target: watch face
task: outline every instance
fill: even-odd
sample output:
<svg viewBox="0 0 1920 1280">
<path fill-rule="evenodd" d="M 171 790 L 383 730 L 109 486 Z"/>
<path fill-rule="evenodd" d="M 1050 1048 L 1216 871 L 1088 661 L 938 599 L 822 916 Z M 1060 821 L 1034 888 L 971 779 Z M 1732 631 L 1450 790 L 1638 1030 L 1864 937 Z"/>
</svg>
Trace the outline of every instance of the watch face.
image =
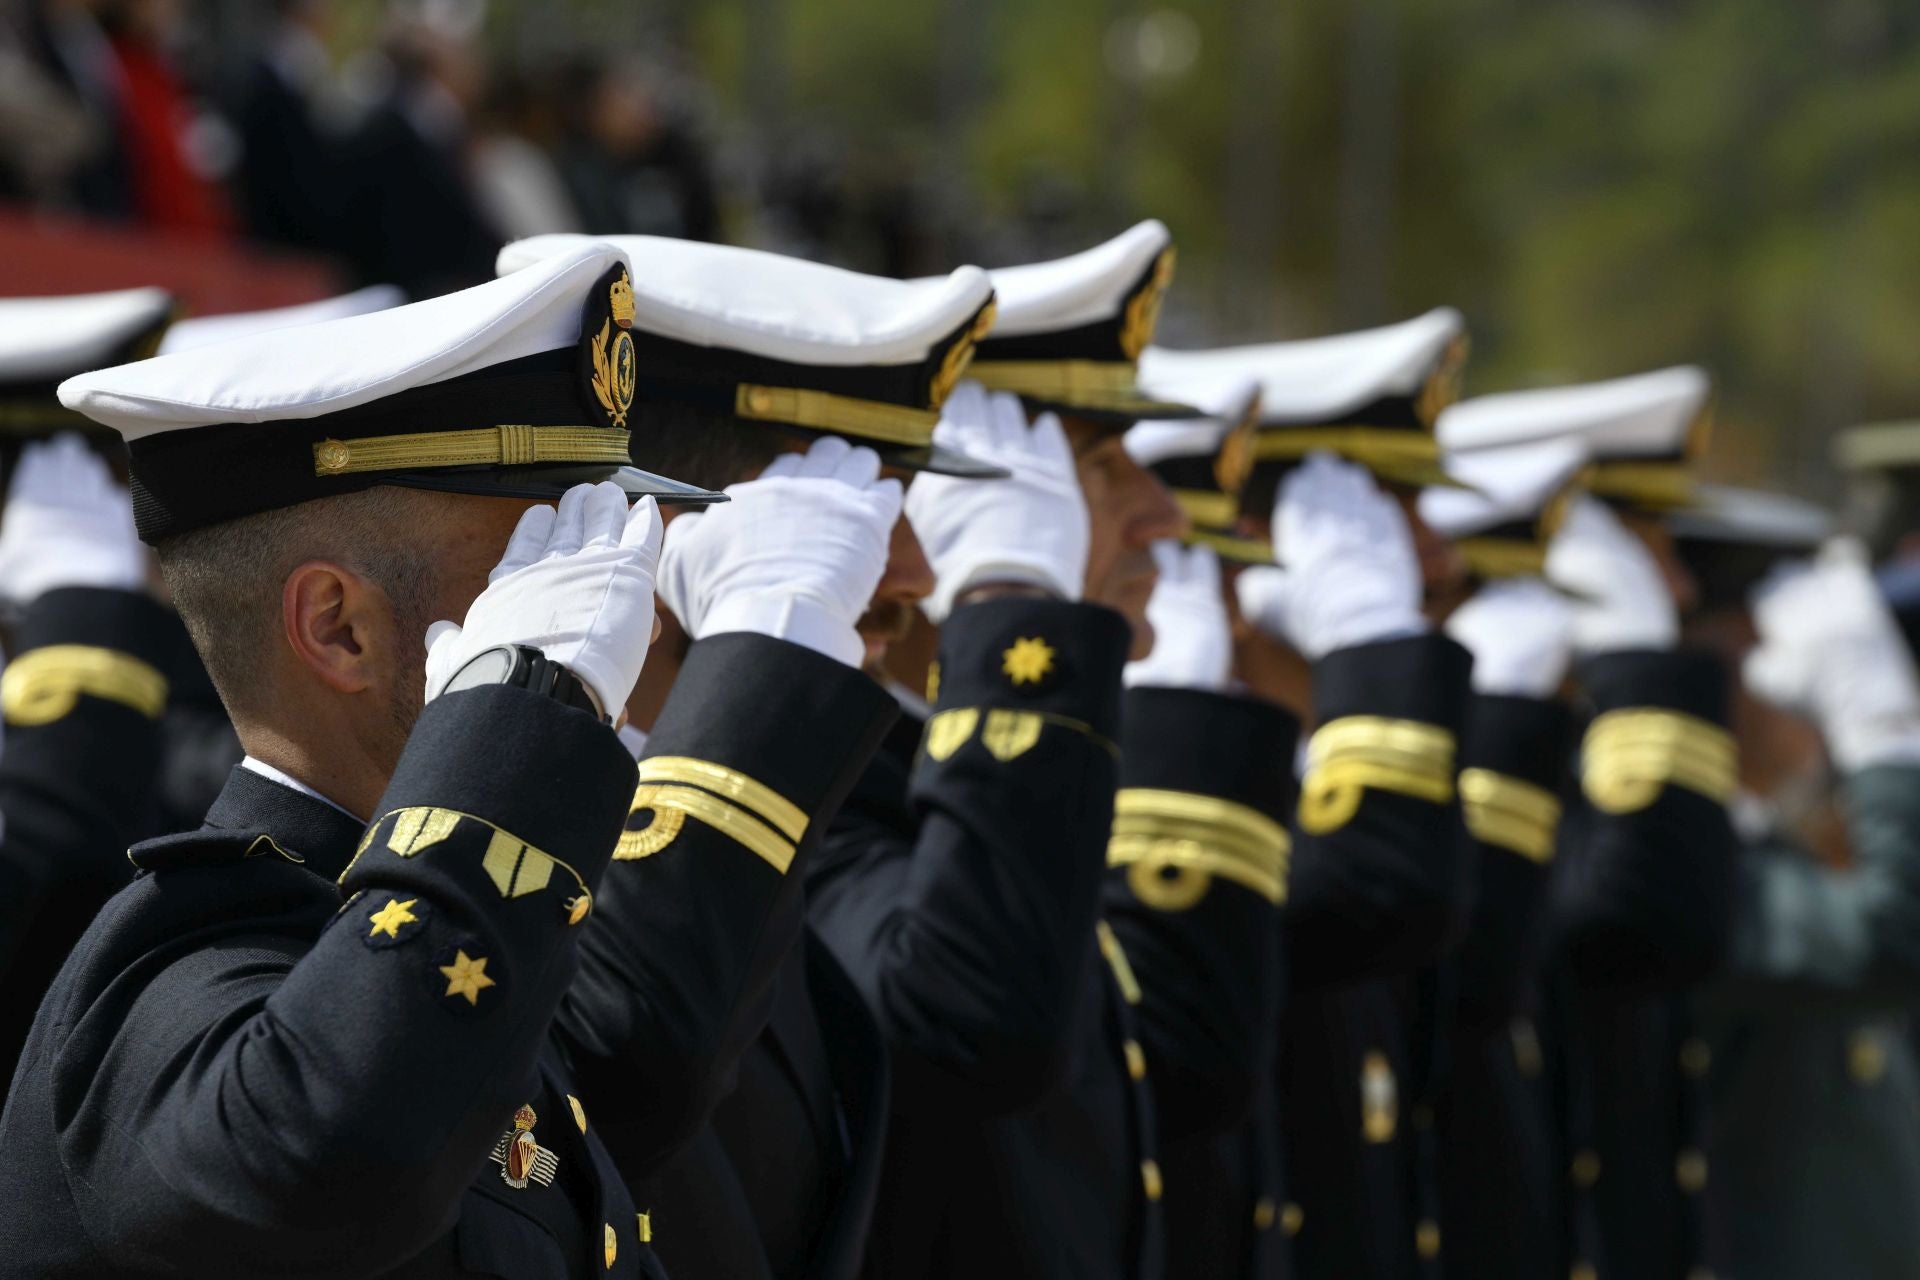
<svg viewBox="0 0 1920 1280">
<path fill-rule="evenodd" d="M 515 667 L 516 655 L 511 649 L 502 647 L 487 650 L 475 656 L 452 677 L 447 686 L 448 692 L 507 682 Z"/>
</svg>

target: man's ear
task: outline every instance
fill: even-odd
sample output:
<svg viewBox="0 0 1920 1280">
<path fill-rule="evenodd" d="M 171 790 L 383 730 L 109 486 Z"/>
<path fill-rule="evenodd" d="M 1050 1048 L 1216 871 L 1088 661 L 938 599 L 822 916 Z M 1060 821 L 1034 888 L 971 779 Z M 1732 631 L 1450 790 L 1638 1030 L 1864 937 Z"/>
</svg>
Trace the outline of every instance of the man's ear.
<svg viewBox="0 0 1920 1280">
<path fill-rule="evenodd" d="M 282 593 L 283 634 L 299 663 L 335 693 L 360 693 L 380 682 L 383 650 L 391 640 L 392 610 L 384 592 L 353 571 L 332 561 L 316 560 L 300 564 L 284 579 Z"/>
</svg>

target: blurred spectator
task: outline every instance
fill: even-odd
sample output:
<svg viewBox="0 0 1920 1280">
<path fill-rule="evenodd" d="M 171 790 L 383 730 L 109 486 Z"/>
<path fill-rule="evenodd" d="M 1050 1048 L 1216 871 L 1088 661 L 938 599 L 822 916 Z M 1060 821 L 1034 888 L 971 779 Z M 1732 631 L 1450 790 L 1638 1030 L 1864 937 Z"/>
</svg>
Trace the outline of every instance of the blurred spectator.
<svg viewBox="0 0 1920 1280">
<path fill-rule="evenodd" d="M 632 70 L 592 62 L 562 70 L 558 99 L 566 105 L 566 137 L 558 161 L 580 217 L 589 232 L 652 234 L 699 240 L 715 240 L 719 230 L 717 194 L 704 147 L 685 123 L 672 118 L 651 86 Z"/>
<path fill-rule="evenodd" d="M 271 21 L 260 48 L 243 71 L 233 110 L 242 151 L 234 189 L 250 237 L 287 247 L 339 251 L 347 247 L 339 225 L 346 198 L 342 137 L 324 120 L 323 103 L 330 67 L 324 40 L 333 7 L 330 0 L 270 0 Z"/>
<path fill-rule="evenodd" d="M 345 212 L 348 255 L 363 282 L 393 281 L 417 299 L 490 280 L 501 237 L 482 211 L 471 170 L 469 115 L 484 86 L 484 71 L 465 34 L 422 20 L 396 26 L 385 47 L 383 83 L 376 90 L 368 116 L 353 139 L 348 153 L 350 196 Z"/>
<path fill-rule="evenodd" d="M 133 203 L 127 157 L 120 141 L 121 86 L 117 60 L 88 0 L 8 0 L 0 10 L 0 102 L 0 146 L 5 146 L 5 182 L 11 194 L 23 194 L 42 204 L 65 204 L 103 217 L 130 217 Z"/>
<path fill-rule="evenodd" d="M 543 81 L 525 73 L 497 73 L 487 100 L 473 158 L 477 191 L 484 210 L 495 228 L 509 240 L 545 233 L 587 230 L 553 157 L 562 130 L 553 92 L 542 92 Z"/>
<path fill-rule="evenodd" d="M 95 6 L 100 29 L 107 36 L 118 73 L 119 93 L 117 123 L 126 155 L 133 216 L 144 225 L 214 238 L 230 237 L 235 227 L 232 211 L 205 152 L 196 154 L 190 145 L 199 122 L 185 86 L 170 60 L 179 43 L 184 17 L 180 0 L 103 0 Z"/>
</svg>

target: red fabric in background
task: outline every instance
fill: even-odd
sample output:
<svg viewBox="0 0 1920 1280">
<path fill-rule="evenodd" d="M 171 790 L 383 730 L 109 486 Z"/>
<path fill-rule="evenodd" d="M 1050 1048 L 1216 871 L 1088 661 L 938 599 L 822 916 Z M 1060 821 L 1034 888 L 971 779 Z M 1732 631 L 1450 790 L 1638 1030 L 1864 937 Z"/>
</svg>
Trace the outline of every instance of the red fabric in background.
<svg viewBox="0 0 1920 1280">
<path fill-rule="evenodd" d="M 137 221 L 155 228 L 185 232 L 207 239 L 232 240 L 236 221 L 223 192 L 193 171 L 184 149 L 184 138 L 192 117 L 181 85 L 165 62 L 147 46 L 116 40 L 113 45 L 122 75 L 120 127 L 130 166 Z"/>
</svg>

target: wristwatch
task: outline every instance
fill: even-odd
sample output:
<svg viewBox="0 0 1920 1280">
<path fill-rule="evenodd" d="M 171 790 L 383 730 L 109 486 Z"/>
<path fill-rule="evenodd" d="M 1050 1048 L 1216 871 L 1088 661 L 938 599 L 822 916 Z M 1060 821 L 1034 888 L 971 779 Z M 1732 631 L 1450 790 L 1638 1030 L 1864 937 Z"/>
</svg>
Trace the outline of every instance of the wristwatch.
<svg viewBox="0 0 1920 1280">
<path fill-rule="evenodd" d="M 538 648 L 522 645 L 501 645 L 480 652 L 454 673 L 445 688 L 446 693 L 493 685 L 502 685 L 529 690 L 586 712 L 604 723 L 612 722 L 589 687 L 569 668 L 547 658 Z"/>
</svg>

